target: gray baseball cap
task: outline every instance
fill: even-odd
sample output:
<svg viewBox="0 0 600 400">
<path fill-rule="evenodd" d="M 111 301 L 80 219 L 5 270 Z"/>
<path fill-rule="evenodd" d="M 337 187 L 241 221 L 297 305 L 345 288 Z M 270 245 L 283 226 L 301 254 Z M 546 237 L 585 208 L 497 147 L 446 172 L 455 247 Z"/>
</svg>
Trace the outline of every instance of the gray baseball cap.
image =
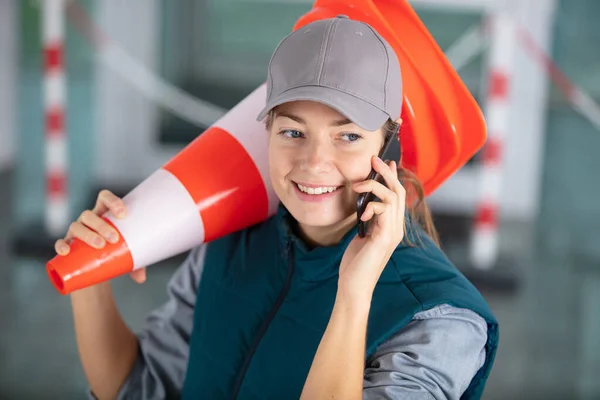
<svg viewBox="0 0 600 400">
<path fill-rule="evenodd" d="M 273 107 L 284 103 L 300 100 L 308 100 L 320 102 L 335 109 L 363 129 L 373 131 L 381 127 L 389 118 L 395 120 L 399 118 L 402 104 L 402 80 L 399 62 L 396 54 L 389 44 L 368 24 L 341 15 L 335 18 L 315 21 L 287 35 L 279 44 L 272 55 L 268 69 L 266 106 L 258 115 L 257 120 L 262 120 Z"/>
</svg>

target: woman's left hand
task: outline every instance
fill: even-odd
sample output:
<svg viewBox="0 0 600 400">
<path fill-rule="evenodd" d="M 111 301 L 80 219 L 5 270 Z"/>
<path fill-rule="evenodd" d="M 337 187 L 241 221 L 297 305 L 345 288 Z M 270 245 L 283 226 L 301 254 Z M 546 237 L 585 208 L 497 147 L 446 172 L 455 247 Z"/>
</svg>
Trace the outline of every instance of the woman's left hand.
<svg viewBox="0 0 600 400">
<path fill-rule="evenodd" d="M 404 223 L 406 192 L 398 179 L 396 162 L 392 161 L 388 165 L 375 155 L 372 160 L 373 167 L 384 179 L 386 186 L 374 180 L 363 181 L 354 184 L 353 189 L 358 193 L 371 192 L 382 201 L 381 202 L 373 201 L 368 204 L 361 218 L 364 221 L 375 219 L 371 222 L 370 231 L 365 238 L 361 238 L 357 235 L 350 243 L 345 252 L 340 265 L 338 291 L 360 301 L 365 299 L 370 300 L 376 284 L 381 274 L 393 252 L 404 237 Z"/>
</svg>

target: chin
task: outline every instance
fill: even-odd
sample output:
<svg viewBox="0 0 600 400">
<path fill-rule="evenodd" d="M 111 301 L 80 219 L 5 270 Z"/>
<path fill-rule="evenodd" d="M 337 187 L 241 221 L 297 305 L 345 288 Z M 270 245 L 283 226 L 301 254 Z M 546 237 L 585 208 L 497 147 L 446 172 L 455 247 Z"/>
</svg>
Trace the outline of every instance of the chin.
<svg viewBox="0 0 600 400">
<path fill-rule="evenodd" d="M 348 218 L 348 215 L 344 215 L 343 213 L 317 213 L 306 210 L 289 210 L 290 212 L 299 223 L 306 226 L 321 227 L 326 227 L 335 225 L 340 223 Z"/>
<path fill-rule="evenodd" d="M 313 203 L 309 203 L 296 199 L 292 198 L 283 202 L 290 213 L 299 223 L 306 226 L 323 227 L 329 227 L 343 222 L 356 215 L 356 211 L 347 205 L 337 204 L 335 202 Z"/>
</svg>

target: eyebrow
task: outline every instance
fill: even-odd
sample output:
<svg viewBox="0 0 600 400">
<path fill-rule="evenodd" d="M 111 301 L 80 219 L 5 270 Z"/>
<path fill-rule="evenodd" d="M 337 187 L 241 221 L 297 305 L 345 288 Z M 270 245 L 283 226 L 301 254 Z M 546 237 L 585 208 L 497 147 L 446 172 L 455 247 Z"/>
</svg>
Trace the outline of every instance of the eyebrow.
<svg viewBox="0 0 600 400">
<path fill-rule="evenodd" d="M 300 124 L 302 124 L 306 125 L 306 121 L 302 118 L 296 115 L 288 113 L 282 112 L 280 112 L 276 114 L 276 118 L 279 117 L 284 117 L 292 120 Z M 352 124 L 352 121 L 346 118 L 342 119 L 333 121 L 330 125 L 331 126 L 342 126 L 350 124 Z"/>
</svg>

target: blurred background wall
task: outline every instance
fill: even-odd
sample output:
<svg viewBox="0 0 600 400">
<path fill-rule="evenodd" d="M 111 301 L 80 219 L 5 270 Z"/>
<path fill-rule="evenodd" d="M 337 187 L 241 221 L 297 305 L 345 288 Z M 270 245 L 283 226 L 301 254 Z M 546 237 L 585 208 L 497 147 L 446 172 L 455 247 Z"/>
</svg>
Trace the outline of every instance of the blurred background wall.
<svg viewBox="0 0 600 400">
<path fill-rule="evenodd" d="M 517 37 L 510 84 L 509 127 L 505 140 L 500 207 L 500 255 L 497 266 L 488 271 L 472 270 L 467 260 L 474 217 L 481 187 L 479 154 L 431 196 L 430 202 L 450 258 L 479 286 L 501 322 L 501 348 L 484 398 L 600 399 L 600 339 L 600 245 L 600 178 L 600 119 L 597 105 L 600 101 L 600 3 L 596 0 L 416 0 L 411 2 L 443 50 L 448 50 L 470 30 L 479 28 L 496 9 L 505 10 L 531 36 L 538 50 L 534 52 L 522 36 Z M 98 29 L 133 61 L 167 83 L 227 111 L 264 81 L 271 52 L 301 14 L 312 8 L 309 0 L 182 0 L 178 1 L 136 0 L 73 0 L 80 11 L 65 17 L 65 50 L 70 214 L 73 219 L 85 208 L 90 208 L 99 189 L 107 188 L 123 195 L 163 164 L 207 127 L 190 124 L 143 93 L 138 86 L 141 75 L 127 65 L 111 66 L 104 61 L 106 46 L 87 37 L 84 27 Z M 45 192 L 41 1 L 0 0 L 0 310 L 5 321 L 0 325 L 0 398 L 82 398 L 86 388 L 76 353 L 68 300 L 57 295 L 48 282 L 42 265 L 52 255 L 52 239 L 44 233 Z M 115 292 L 125 318 L 135 330 L 141 327 L 145 313 L 165 300 L 165 284 L 179 262 L 177 258 L 149 270 L 149 281 L 141 287 L 124 278 L 115 280 Z M 489 47 L 484 48 L 457 70 L 485 112 L 487 107 Z M 565 91 L 581 95 L 572 84 L 590 96 L 593 111 L 583 115 Z"/>
<path fill-rule="evenodd" d="M 0 59 L 0 102 L 0 171 L 5 169 L 12 165 L 14 161 L 16 127 L 15 123 L 16 107 L 14 96 L 16 84 L 16 41 L 16 22 L 17 24 L 14 1 L 5 2 L 0 2 L 0 47 L 3 55 Z"/>
</svg>

